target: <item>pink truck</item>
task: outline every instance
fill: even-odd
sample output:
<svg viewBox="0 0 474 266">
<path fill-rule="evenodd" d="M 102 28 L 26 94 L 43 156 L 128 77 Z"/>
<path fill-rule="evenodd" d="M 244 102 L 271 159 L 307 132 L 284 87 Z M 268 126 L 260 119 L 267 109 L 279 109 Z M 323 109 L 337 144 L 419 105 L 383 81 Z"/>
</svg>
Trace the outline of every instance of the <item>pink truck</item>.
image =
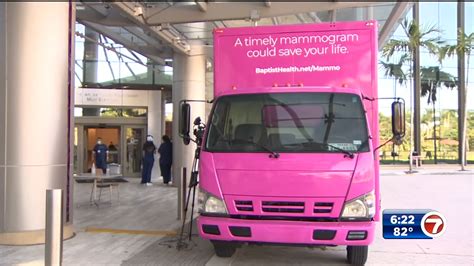
<svg viewBox="0 0 474 266">
<path fill-rule="evenodd" d="M 379 158 L 377 151 L 379 144 L 377 81 L 377 21 L 358 21 L 314 24 L 215 29 L 214 34 L 214 94 L 213 107 L 203 134 L 198 134 L 199 180 L 199 207 L 198 228 L 200 236 L 212 242 L 217 256 L 230 257 L 242 243 L 314 246 L 347 246 L 347 262 L 360 266 L 366 262 L 369 244 L 373 242 L 376 222 L 380 219 Z M 392 130 L 396 138 L 404 136 L 404 103 L 397 99 L 392 105 Z M 183 100 L 180 117 L 180 133 L 189 140 L 189 103 Z"/>
</svg>

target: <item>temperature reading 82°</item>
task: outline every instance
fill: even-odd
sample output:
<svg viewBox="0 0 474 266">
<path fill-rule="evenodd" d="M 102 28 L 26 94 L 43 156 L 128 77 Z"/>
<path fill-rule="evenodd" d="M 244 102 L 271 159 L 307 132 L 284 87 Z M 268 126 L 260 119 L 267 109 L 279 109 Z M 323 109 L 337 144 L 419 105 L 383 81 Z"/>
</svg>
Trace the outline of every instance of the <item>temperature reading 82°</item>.
<svg viewBox="0 0 474 266">
<path fill-rule="evenodd" d="M 410 233 L 413 232 L 413 228 L 411 227 L 394 227 L 393 235 L 396 236 L 408 236 L 409 231 Z"/>
</svg>

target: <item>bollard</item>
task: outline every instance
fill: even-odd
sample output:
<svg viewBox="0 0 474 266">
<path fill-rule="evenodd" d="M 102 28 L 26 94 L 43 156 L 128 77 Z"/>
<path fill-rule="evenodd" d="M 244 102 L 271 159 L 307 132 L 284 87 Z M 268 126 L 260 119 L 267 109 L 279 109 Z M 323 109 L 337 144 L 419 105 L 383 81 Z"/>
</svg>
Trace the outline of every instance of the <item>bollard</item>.
<svg viewBox="0 0 474 266">
<path fill-rule="evenodd" d="M 62 194 L 62 189 L 48 189 L 46 192 L 46 215 L 45 244 L 45 266 L 54 265 L 62 265 L 63 231 L 63 212 L 62 203 L 63 199 Z"/>
</svg>

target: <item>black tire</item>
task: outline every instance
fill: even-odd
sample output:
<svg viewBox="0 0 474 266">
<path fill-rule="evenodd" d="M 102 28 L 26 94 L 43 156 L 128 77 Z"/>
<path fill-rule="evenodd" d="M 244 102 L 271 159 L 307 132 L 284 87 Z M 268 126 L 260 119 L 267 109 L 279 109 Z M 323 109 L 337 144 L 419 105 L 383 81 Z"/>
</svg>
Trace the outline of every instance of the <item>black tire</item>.
<svg viewBox="0 0 474 266">
<path fill-rule="evenodd" d="M 347 261 L 352 265 L 365 265 L 366 262 L 368 257 L 368 246 L 347 246 Z"/>
<path fill-rule="evenodd" d="M 232 256 L 236 251 L 237 246 L 234 243 L 226 241 L 212 241 L 213 247 L 214 245 L 215 254 L 219 257 L 232 257 Z"/>
</svg>

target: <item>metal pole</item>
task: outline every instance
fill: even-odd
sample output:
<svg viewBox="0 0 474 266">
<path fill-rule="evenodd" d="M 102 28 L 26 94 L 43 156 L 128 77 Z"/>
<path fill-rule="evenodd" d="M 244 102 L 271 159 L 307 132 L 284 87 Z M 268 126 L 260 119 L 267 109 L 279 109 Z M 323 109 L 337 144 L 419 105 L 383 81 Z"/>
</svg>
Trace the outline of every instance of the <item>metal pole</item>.
<svg viewBox="0 0 474 266">
<path fill-rule="evenodd" d="M 419 155 L 421 155 L 421 129 L 420 125 L 421 120 L 420 111 L 421 90 L 420 71 L 420 48 L 418 45 L 414 50 L 413 66 L 414 86 L 414 99 L 413 97 L 414 105 L 413 113 L 414 117 L 413 121 L 414 135 L 414 151 Z M 413 6 L 413 19 L 419 28 L 419 2 L 415 2 Z"/>
<path fill-rule="evenodd" d="M 48 189 L 46 192 L 46 219 L 45 242 L 45 265 L 62 265 L 62 251 L 63 247 L 62 243 L 63 235 L 63 204 L 62 189 Z"/>
<path fill-rule="evenodd" d="M 465 72 L 466 66 L 465 53 L 457 53 L 458 75 L 458 161 L 461 165 L 461 169 L 465 171 L 466 159 L 466 124 L 465 126 L 467 114 L 466 109 L 466 92 L 467 94 L 466 85 L 467 85 Z M 461 31 L 464 35 L 465 25 L 465 5 L 464 1 L 459 1 L 457 5 L 457 24 L 458 32 Z M 458 37 L 458 46 L 459 44 L 459 35 Z"/>
<path fill-rule="evenodd" d="M 187 188 L 186 175 L 186 171 L 187 171 L 186 167 L 182 167 L 181 172 L 181 176 L 180 178 L 181 182 L 180 186 L 178 186 L 178 212 L 178 220 L 182 220 L 181 219 L 185 220 L 186 218 L 184 213 L 186 202 L 186 194 Z"/>
<path fill-rule="evenodd" d="M 435 104 L 433 101 L 433 135 L 434 153 L 434 164 L 437 164 L 437 146 L 436 139 L 437 141 L 436 128 L 436 115 Z"/>
<path fill-rule="evenodd" d="M 186 167 L 183 167 L 182 174 L 182 183 L 181 181 L 182 187 L 182 199 L 181 203 L 182 215 L 182 219 L 186 221 L 186 217 L 185 208 L 187 208 L 186 204 L 186 200 L 187 182 L 187 171 Z"/>
</svg>

